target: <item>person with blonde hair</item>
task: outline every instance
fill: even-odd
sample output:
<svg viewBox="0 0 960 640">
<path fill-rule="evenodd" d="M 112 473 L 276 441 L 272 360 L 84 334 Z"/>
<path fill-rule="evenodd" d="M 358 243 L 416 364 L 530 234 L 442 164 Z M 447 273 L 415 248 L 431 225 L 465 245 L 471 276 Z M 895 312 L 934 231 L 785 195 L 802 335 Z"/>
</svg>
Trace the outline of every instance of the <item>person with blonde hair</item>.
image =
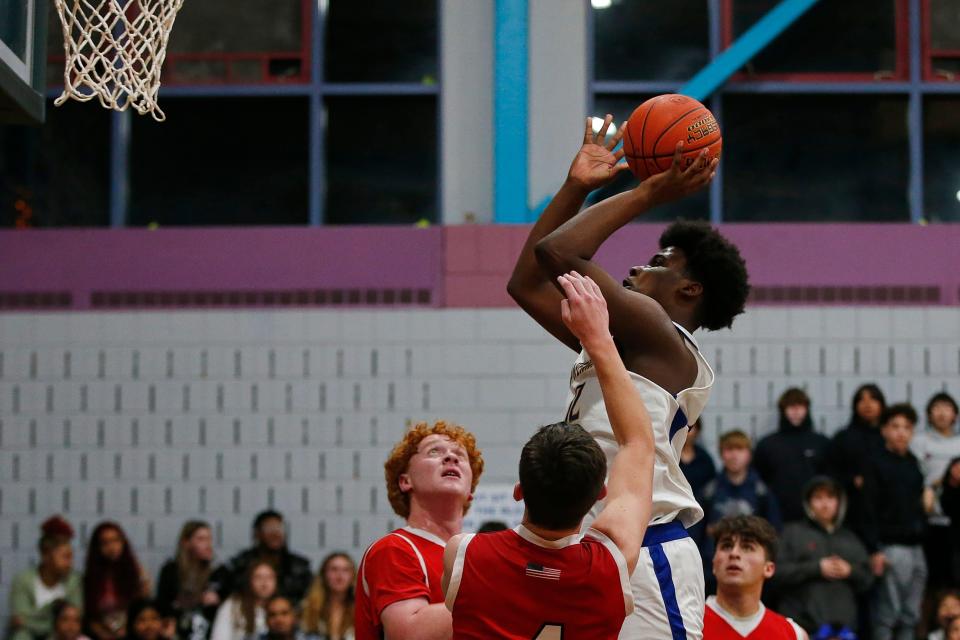
<svg viewBox="0 0 960 640">
<path fill-rule="evenodd" d="M 363 555 L 358 572 L 355 617 L 356 639 L 375 640 L 385 637 L 395 640 L 444 640 L 452 635 L 452 618 L 445 606 L 441 584 L 444 548 L 449 539 L 462 531 L 463 518 L 468 509 L 484 465 L 483 459 L 473 435 L 461 427 L 439 421 L 432 425 L 422 422 L 415 425 L 393 449 L 385 464 L 385 475 L 388 497 L 395 513 L 406 521 L 406 526 L 389 533 L 372 544 Z"/>
<path fill-rule="evenodd" d="M 354 620 L 356 567 L 351 557 L 343 552 L 334 552 L 325 557 L 302 604 L 301 628 L 304 633 L 317 637 L 321 640 L 352 640 L 354 636 Z"/>
<path fill-rule="evenodd" d="M 159 610 L 167 625 L 180 640 L 205 640 L 221 600 L 217 591 L 226 580 L 226 569 L 222 567 L 214 569 L 214 554 L 211 529 L 208 523 L 198 520 L 189 520 L 181 528 L 175 557 L 164 564 L 159 574 L 156 601 Z"/>
</svg>

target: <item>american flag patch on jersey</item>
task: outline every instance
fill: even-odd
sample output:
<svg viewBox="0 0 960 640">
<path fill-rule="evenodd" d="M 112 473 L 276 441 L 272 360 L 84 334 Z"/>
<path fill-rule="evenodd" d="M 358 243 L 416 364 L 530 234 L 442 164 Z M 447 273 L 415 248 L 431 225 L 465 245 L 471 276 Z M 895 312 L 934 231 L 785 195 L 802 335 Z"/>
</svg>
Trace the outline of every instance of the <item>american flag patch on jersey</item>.
<svg viewBox="0 0 960 640">
<path fill-rule="evenodd" d="M 559 581 L 562 570 L 549 568 L 544 566 L 528 562 L 525 573 L 527 576 L 550 580 Z"/>
</svg>

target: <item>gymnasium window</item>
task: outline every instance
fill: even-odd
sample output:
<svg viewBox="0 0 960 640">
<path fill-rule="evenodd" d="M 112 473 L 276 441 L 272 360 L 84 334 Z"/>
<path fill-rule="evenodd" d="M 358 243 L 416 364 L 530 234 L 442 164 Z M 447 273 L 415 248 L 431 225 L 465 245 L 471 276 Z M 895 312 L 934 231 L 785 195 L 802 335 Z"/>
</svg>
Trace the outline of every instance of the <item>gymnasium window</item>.
<svg viewBox="0 0 960 640">
<path fill-rule="evenodd" d="M 910 222 L 907 196 L 909 171 L 906 120 L 907 98 L 903 96 L 855 95 L 772 95 L 743 94 L 724 96 L 724 221 L 751 222 L 769 220 L 800 222 L 856 221 L 865 222 Z"/>
<path fill-rule="evenodd" d="M 925 183 L 925 208 L 927 220 L 931 222 L 960 222 L 960 160 L 956 151 L 960 146 L 960 99 L 956 96 L 931 96 L 926 99 L 924 109 L 925 154 L 924 161 Z"/>
<path fill-rule="evenodd" d="M 924 23 L 924 42 L 925 46 L 924 73 L 925 79 L 932 81 L 960 81 L 960 4 L 954 0 L 925 0 L 924 5 L 925 10 Z"/>
<path fill-rule="evenodd" d="M 650 80 L 682 80 L 689 77 L 709 61 L 708 35 L 709 31 L 706 3 L 702 0 L 672 0 L 668 2 L 654 2 L 631 0 L 619 0 L 615 2 L 596 2 L 592 3 L 593 36 L 595 44 L 593 76 L 595 81 Z"/>
<path fill-rule="evenodd" d="M 110 116 L 105 110 L 70 101 L 62 107 L 48 105 L 44 127 L 6 125 L 0 128 L 0 227 L 31 227 L 106 226 L 109 221 L 108 191 L 109 177 L 109 151 L 108 147 Z"/>
<path fill-rule="evenodd" d="M 153 119 L 136 117 L 132 121 L 130 156 L 130 195 L 128 224 L 135 226 L 273 225 L 307 224 L 308 99 L 304 97 L 242 97 L 238 98 L 169 98 L 162 102 L 168 120 L 159 126 Z"/>
<path fill-rule="evenodd" d="M 821 0 L 800 17 L 766 48 L 750 61 L 739 79 L 832 80 L 885 80 L 906 79 L 908 75 L 907 39 L 907 0 Z M 778 4 L 780 0 L 724 0 L 723 42 L 727 47 Z"/>
</svg>

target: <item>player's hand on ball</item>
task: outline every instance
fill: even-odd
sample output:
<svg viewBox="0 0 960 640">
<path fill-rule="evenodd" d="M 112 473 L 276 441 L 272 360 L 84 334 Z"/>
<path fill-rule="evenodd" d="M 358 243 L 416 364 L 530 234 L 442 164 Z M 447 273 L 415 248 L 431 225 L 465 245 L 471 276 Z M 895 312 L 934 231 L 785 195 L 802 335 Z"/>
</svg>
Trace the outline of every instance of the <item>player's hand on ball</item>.
<svg viewBox="0 0 960 640">
<path fill-rule="evenodd" d="M 694 161 L 685 170 L 681 166 L 683 151 L 683 142 L 679 141 L 676 147 L 671 168 L 666 171 L 652 176 L 643 181 L 638 188 L 647 190 L 654 205 L 658 205 L 677 200 L 698 191 L 707 185 L 715 175 L 716 169 L 719 163 L 719 157 L 709 161 L 707 150 L 702 151 Z"/>
<path fill-rule="evenodd" d="M 591 279 L 574 271 L 557 277 L 566 297 L 561 303 L 561 313 L 563 322 L 589 351 L 589 345 L 598 345 L 612 340 L 609 330 L 609 316 L 606 302 L 598 285 Z"/>
<path fill-rule="evenodd" d="M 606 142 L 606 136 L 613 119 L 613 115 L 607 114 L 601 128 L 596 135 L 593 131 L 592 118 L 587 116 L 583 143 L 572 163 L 568 175 L 568 180 L 581 187 L 591 191 L 603 186 L 612 180 L 624 170 L 628 170 L 629 166 L 623 161 L 624 151 L 622 147 L 614 153 L 613 149 L 619 144 L 625 130 L 625 124 L 621 126 L 610 140 Z"/>
</svg>

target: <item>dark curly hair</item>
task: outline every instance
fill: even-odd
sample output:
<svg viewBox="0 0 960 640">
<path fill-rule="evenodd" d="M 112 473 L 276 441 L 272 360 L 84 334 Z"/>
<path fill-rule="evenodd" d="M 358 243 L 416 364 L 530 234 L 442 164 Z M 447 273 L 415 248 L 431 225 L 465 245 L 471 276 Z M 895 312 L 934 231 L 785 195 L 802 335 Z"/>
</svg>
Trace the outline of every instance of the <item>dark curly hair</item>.
<svg viewBox="0 0 960 640">
<path fill-rule="evenodd" d="M 660 237 L 659 244 L 661 249 L 672 246 L 681 249 L 686 259 L 686 274 L 703 285 L 703 297 L 698 310 L 699 322 L 705 329 L 714 330 L 731 327 L 734 317 L 742 313 L 750 288 L 745 263 L 736 247 L 706 222 L 679 220 L 668 227 Z"/>
</svg>

